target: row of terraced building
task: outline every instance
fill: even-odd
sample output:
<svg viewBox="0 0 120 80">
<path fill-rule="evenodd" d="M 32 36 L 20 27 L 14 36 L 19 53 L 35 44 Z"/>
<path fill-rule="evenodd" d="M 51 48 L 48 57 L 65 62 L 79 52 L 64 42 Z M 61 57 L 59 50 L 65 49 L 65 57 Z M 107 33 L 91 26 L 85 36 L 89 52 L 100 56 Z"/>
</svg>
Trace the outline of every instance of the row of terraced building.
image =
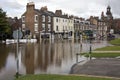
<svg viewBox="0 0 120 80">
<path fill-rule="evenodd" d="M 38 38 L 36 39 L 45 38 L 78 38 L 81 33 L 86 30 L 90 30 L 93 31 L 93 35 L 96 36 L 100 35 L 101 36 L 106 36 L 107 32 L 110 31 L 110 24 L 108 24 L 108 17 L 110 18 L 109 20 L 113 18 L 111 12 L 110 13 L 110 8 L 108 5 L 107 12 L 107 16 L 104 16 L 102 11 L 101 18 L 100 20 L 98 17 L 95 17 L 91 16 L 90 19 L 86 20 L 84 18 L 80 18 L 72 15 L 64 14 L 63 15 L 62 10 L 57 10 L 54 12 L 48 10 L 47 6 L 41 7 L 41 9 L 35 9 L 35 4 L 32 2 L 29 3 L 27 3 L 26 8 L 26 10 L 22 16 L 22 30 L 24 34 L 24 37 L 28 37 L 28 35 L 32 38 Z"/>
</svg>

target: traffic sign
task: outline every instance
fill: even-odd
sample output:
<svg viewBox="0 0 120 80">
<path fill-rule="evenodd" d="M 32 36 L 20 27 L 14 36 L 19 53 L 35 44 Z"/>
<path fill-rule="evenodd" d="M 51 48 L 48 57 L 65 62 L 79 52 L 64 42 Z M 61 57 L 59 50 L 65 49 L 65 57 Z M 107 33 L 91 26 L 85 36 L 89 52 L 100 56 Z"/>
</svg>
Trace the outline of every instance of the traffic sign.
<svg viewBox="0 0 120 80">
<path fill-rule="evenodd" d="M 16 30 L 14 31 L 13 32 L 13 38 L 16 39 L 21 39 L 23 35 L 24 34 L 20 31 L 22 30 Z"/>
</svg>

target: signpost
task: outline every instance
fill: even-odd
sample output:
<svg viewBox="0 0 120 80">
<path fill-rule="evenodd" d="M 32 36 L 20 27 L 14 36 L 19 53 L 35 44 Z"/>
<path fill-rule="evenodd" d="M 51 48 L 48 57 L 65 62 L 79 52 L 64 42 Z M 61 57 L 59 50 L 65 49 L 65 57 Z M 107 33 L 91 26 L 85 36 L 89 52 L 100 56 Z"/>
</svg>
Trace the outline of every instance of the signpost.
<svg viewBox="0 0 120 80">
<path fill-rule="evenodd" d="M 22 30 L 16 30 L 14 31 L 13 32 L 13 38 L 16 39 L 21 39 L 23 35 L 24 34 L 20 31 Z"/>
<path fill-rule="evenodd" d="M 21 31 L 19 30 L 17 30 L 13 32 L 13 38 L 16 39 L 17 39 L 17 69 L 16 74 L 16 78 L 18 78 L 19 74 L 19 60 L 18 56 L 19 46 L 19 39 L 21 39 L 23 35 Z"/>
<path fill-rule="evenodd" d="M 90 46 L 89 53 L 90 61 L 91 59 L 92 47 L 92 43 L 93 35 L 93 31 L 91 30 L 85 30 L 84 32 L 89 38 L 88 37 Z"/>
</svg>

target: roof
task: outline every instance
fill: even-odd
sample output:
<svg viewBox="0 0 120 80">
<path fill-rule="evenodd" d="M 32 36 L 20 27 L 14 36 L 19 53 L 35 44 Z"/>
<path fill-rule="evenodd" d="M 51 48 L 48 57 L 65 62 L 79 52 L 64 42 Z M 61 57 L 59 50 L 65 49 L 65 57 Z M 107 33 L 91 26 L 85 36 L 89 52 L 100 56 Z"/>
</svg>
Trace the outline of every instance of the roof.
<svg viewBox="0 0 120 80">
<path fill-rule="evenodd" d="M 35 11 L 42 15 L 52 16 L 56 16 L 55 15 L 52 11 L 40 11 L 39 9 L 35 9 Z"/>
</svg>

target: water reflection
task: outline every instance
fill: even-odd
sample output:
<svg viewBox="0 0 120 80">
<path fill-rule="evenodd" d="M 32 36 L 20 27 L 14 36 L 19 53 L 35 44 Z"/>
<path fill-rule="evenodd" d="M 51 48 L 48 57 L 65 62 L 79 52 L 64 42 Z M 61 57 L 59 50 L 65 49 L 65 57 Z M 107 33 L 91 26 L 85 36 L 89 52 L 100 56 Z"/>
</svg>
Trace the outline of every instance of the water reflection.
<svg viewBox="0 0 120 80">
<path fill-rule="evenodd" d="M 38 43 L 32 43 L 20 44 L 19 47 L 19 52 L 18 56 L 19 62 L 19 73 L 22 74 L 68 74 L 72 65 L 76 63 L 76 53 L 80 53 L 80 52 L 89 50 L 89 44 L 85 42 L 82 43 L 82 49 L 79 40 L 74 41 L 72 40 L 66 40 L 60 41 L 62 40 L 56 40 L 52 42 L 48 40 L 44 40 Z M 13 78 L 16 72 L 16 57 L 17 59 L 16 52 L 16 44 L 12 44 L 8 45 L 0 44 L 0 80 L 13 80 Z M 101 47 L 100 43 L 95 43 L 93 48 Z M 78 59 L 78 61 L 87 59 L 81 55 Z M 103 43 L 102 46 L 104 45 Z"/>
<path fill-rule="evenodd" d="M 54 67 L 55 70 L 56 67 L 61 68 L 62 64 L 63 66 L 63 62 L 66 63 L 71 62 L 69 61 L 73 60 L 73 55 L 74 57 L 73 50 L 72 46 L 73 46 L 71 41 L 65 40 L 67 41 L 56 41 L 53 43 L 52 43 L 48 41 L 43 41 L 40 43 L 29 44 L 29 43 L 24 46 L 21 53 L 22 55 L 21 59 L 26 69 L 26 73 L 28 74 L 41 73 L 50 73 L 48 72 L 53 70 L 51 69 L 53 68 L 50 69 L 51 66 Z M 57 72 L 57 68 L 56 71 L 56 73 L 58 73 L 60 72 Z M 68 65 L 65 66 L 67 67 L 70 65 L 66 66 Z M 49 72 L 51 73 L 53 72 Z"/>
<path fill-rule="evenodd" d="M 0 57 L 0 73 L 3 67 L 4 68 L 6 64 L 6 61 L 8 56 L 9 48 L 8 49 L 5 45 L 1 44 L 0 45 L 0 55 L 3 55 L 1 56 Z M 7 50 L 4 50 L 5 49 Z"/>
<path fill-rule="evenodd" d="M 0 80 L 13 80 L 14 79 L 13 75 L 14 76 L 16 68 L 15 67 L 15 55 L 14 50 L 15 50 L 14 46 L 2 44 L 0 44 Z"/>
</svg>

